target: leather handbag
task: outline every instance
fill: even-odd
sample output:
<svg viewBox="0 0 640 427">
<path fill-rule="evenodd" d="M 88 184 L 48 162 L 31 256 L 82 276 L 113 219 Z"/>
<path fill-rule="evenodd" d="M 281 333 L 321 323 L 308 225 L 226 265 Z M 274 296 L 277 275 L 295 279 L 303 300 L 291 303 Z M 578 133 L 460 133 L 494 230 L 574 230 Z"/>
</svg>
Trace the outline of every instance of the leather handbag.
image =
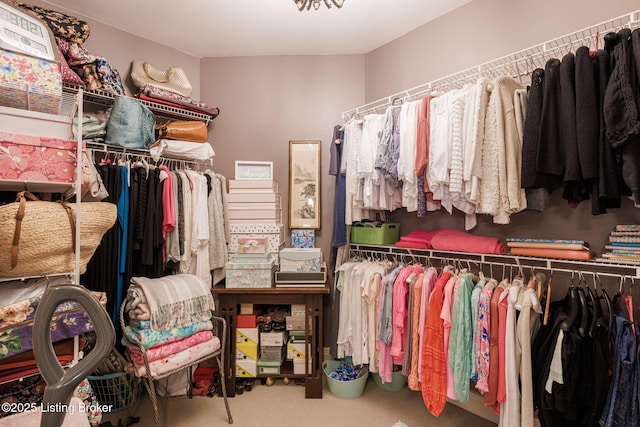
<svg viewBox="0 0 640 427">
<path fill-rule="evenodd" d="M 158 139 L 168 139 L 185 141 L 190 142 L 206 142 L 208 139 L 208 133 L 206 125 L 204 122 L 193 120 L 188 121 L 172 121 L 156 126 L 156 129 L 158 133 Z"/>
<path fill-rule="evenodd" d="M 147 62 L 138 60 L 132 62 L 131 74 L 130 75 L 134 85 L 139 89 L 143 89 L 146 85 L 150 85 L 174 92 L 186 97 L 190 97 L 192 92 L 192 87 L 188 79 L 184 70 L 180 67 L 172 67 L 166 70 L 159 70 L 155 68 Z"/>
</svg>

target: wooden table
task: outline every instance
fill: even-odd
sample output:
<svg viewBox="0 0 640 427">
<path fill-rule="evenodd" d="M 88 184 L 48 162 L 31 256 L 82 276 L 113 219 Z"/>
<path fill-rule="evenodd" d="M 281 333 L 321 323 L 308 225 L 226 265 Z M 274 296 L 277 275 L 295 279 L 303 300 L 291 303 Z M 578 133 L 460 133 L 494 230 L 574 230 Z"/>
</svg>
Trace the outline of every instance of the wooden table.
<svg viewBox="0 0 640 427">
<path fill-rule="evenodd" d="M 293 367 L 291 362 L 284 362 L 279 375 L 258 375 L 259 378 L 305 378 L 305 398 L 322 398 L 323 326 L 323 295 L 329 294 L 330 290 L 327 286 L 317 287 L 285 287 L 241 289 L 236 288 L 230 289 L 219 284 L 211 291 L 219 299 L 218 303 L 221 317 L 225 318 L 228 325 L 228 352 L 225 356 L 225 365 L 224 369 L 228 396 L 235 396 L 236 371 L 235 367 L 236 345 L 236 317 L 239 312 L 239 304 L 273 305 L 304 304 L 306 312 L 305 321 L 305 337 L 306 358 L 311 357 L 311 365 L 305 363 L 305 374 L 293 374 Z"/>
</svg>

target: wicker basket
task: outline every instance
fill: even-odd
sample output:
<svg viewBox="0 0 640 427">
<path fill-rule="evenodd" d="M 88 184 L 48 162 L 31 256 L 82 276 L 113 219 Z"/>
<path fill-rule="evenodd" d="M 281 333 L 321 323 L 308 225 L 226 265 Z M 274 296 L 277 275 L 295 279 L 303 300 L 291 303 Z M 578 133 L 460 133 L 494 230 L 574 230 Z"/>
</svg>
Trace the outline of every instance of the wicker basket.
<svg viewBox="0 0 640 427">
<path fill-rule="evenodd" d="M 75 263 L 74 244 L 74 232 L 66 209 L 60 202 L 28 201 L 24 200 L 0 206 L 0 277 L 20 277 L 73 272 Z M 80 244 L 80 272 L 84 273 L 87 265 L 101 241 L 102 237 L 115 223 L 117 213 L 115 204 L 104 202 L 88 202 L 81 205 Z M 18 234 L 18 248 L 13 247 L 14 236 L 16 232 L 16 217 L 21 203 L 24 203 L 24 214 Z M 17 249 L 17 264 L 12 269 L 12 246 L 14 255 Z M 72 202 L 69 206 L 75 220 L 75 206 Z"/>
<path fill-rule="evenodd" d="M 127 409 L 136 402 L 143 389 L 140 385 L 140 380 L 132 373 L 119 372 L 100 376 L 88 376 L 88 379 L 100 405 L 110 405 L 110 412 L 114 412 Z"/>
</svg>

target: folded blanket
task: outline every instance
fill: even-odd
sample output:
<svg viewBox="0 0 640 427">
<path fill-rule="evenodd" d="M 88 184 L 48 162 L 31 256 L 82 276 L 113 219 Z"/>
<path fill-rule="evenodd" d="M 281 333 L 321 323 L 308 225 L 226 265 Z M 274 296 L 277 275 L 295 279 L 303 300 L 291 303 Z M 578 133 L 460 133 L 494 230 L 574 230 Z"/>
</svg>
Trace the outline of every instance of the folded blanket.
<svg viewBox="0 0 640 427">
<path fill-rule="evenodd" d="M 155 161 L 159 160 L 161 156 L 167 156 L 190 160 L 201 160 L 203 161 L 212 159 L 215 155 L 215 152 L 212 146 L 207 142 L 198 143 L 178 140 L 160 139 L 157 143 L 150 147 L 149 152 L 152 157 Z"/>
<path fill-rule="evenodd" d="M 150 320 L 151 316 L 150 309 L 148 303 L 144 302 L 140 302 L 135 308 L 128 311 L 129 318 L 135 320 Z"/>
<path fill-rule="evenodd" d="M 132 318 L 129 322 L 129 324 L 132 328 L 141 330 L 144 329 L 151 329 L 151 324 L 149 320 L 142 319 L 136 320 L 132 320 Z M 209 310 L 208 314 L 204 320 L 201 321 L 205 322 L 211 318 L 212 314 Z"/>
<path fill-rule="evenodd" d="M 188 348 L 211 339 L 214 338 L 210 330 L 198 332 L 190 336 L 180 340 L 165 344 L 145 350 L 149 362 L 173 355 Z M 144 365 L 144 358 L 142 352 L 138 348 L 131 346 L 126 351 L 131 361 L 135 364 L 140 365 Z"/>
<path fill-rule="evenodd" d="M 133 277 L 127 293 L 127 310 L 135 310 L 142 303 L 147 302 L 150 312 L 150 322 L 151 329 L 158 331 L 170 329 L 174 327 L 183 327 L 189 325 L 195 321 L 201 321 L 207 319 L 210 311 L 215 309 L 213 297 L 211 293 L 211 286 L 198 276 L 187 274 L 179 274 L 153 279 L 142 277 Z"/>
<path fill-rule="evenodd" d="M 501 242 L 498 238 L 481 236 L 477 236 L 461 231 L 449 229 L 442 229 L 437 231 L 431 239 L 431 245 L 433 249 L 440 250 L 452 251 L 469 253 L 490 254 L 507 254 L 507 248 L 505 244 Z"/>
<path fill-rule="evenodd" d="M 431 249 L 431 246 L 425 243 L 416 242 L 410 241 L 406 241 L 401 239 L 397 242 L 396 242 L 395 246 L 403 248 L 424 249 Z"/>
<path fill-rule="evenodd" d="M 192 364 L 199 359 L 216 351 L 220 348 L 220 341 L 215 337 L 211 339 L 172 355 L 149 363 L 149 366 L 152 376 L 158 376 L 173 370 L 187 366 Z M 128 365 L 127 369 L 132 369 L 136 376 L 141 377 L 146 376 L 146 370 L 144 365 L 132 364 L 134 365 Z"/>
<path fill-rule="evenodd" d="M 123 345 L 128 346 L 132 345 L 127 340 L 128 334 L 133 334 L 144 348 L 148 349 L 165 344 L 177 341 L 183 339 L 203 330 L 212 330 L 213 328 L 212 322 L 210 320 L 206 321 L 200 321 L 184 327 L 175 327 L 165 331 L 155 331 L 151 329 L 139 329 L 128 326 L 125 327 L 125 337 L 123 337 Z"/>
<path fill-rule="evenodd" d="M 430 231 L 421 229 L 417 229 L 410 232 L 406 235 L 400 237 L 400 240 L 405 242 L 420 243 L 426 246 L 427 249 L 431 248 L 431 239 L 441 230 Z"/>
</svg>

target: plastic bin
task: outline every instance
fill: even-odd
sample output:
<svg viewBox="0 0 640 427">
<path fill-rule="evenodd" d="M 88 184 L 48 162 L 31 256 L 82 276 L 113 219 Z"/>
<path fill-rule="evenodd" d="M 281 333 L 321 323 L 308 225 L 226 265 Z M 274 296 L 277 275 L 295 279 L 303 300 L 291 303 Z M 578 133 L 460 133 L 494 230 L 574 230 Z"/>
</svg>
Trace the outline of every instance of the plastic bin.
<svg viewBox="0 0 640 427">
<path fill-rule="evenodd" d="M 335 396 L 344 399 L 354 399 L 360 397 L 364 391 L 369 373 L 367 367 L 364 367 L 359 377 L 351 381 L 339 381 L 331 378 L 330 374 L 336 370 L 340 365 L 341 362 L 337 360 L 329 360 L 323 362 L 323 369 L 330 392 Z"/>
<path fill-rule="evenodd" d="M 351 243 L 383 245 L 394 244 L 399 240 L 399 234 L 400 224 L 396 223 L 384 223 L 379 227 L 354 225 L 351 229 Z"/>
<path fill-rule="evenodd" d="M 402 371 L 394 371 L 392 375 L 392 381 L 390 382 L 382 383 L 382 380 L 378 373 L 371 373 L 374 383 L 379 387 L 385 390 L 392 391 L 399 391 L 403 389 L 406 385 L 408 380 L 406 376 L 402 374 Z"/>
</svg>

